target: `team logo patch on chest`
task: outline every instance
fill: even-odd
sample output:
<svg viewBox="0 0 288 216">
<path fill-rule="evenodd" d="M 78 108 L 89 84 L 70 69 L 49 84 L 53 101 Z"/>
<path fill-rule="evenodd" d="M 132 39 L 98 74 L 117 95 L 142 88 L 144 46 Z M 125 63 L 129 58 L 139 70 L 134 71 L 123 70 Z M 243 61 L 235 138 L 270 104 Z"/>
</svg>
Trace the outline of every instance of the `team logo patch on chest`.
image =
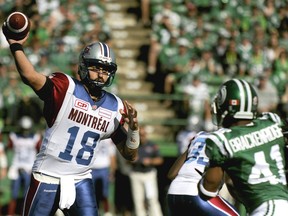
<svg viewBox="0 0 288 216">
<path fill-rule="evenodd" d="M 74 106 L 83 110 L 87 111 L 89 106 L 89 103 L 85 101 L 78 99 L 76 99 Z"/>
</svg>

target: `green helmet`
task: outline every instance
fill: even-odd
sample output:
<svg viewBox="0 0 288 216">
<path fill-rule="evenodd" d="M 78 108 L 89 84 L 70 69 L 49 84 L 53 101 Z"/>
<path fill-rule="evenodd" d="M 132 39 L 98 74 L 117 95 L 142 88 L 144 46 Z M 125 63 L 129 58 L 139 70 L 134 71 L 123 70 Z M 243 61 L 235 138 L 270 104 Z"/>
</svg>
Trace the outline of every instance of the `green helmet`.
<svg viewBox="0 0 288 216">
<path fill-rule="evenodd" d="M 256 92 L 250 83 L 244 80 L 240 79 L 232 79 L 227 81 L 221 85 L 212 104 L 212 108 L 213 123 L 219 126 L 229 127 L 235 120 L 242 119 L 253 119 L 257 116 L 258 97 Z"/>
</svg>

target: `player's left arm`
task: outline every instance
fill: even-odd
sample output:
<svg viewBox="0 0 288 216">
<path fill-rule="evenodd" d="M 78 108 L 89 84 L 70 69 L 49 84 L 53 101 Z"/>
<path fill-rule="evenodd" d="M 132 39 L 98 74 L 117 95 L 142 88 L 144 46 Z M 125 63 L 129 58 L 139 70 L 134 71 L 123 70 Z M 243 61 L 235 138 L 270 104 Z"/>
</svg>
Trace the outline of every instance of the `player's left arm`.
<svg viewBox="0 0 288 216">
<path fill-rule="evenodd" d="M 120 112 L 125 123 L 128 126 L 127 131 L 120 123 L 118 130 L 118 132 L 111 137 L 114 143 L 115 143 L 118 150 L 125 159 L 130 161 L 134 161 L 137 157 L 138 153 L 138 149 L 140 141 L 139 135 L 139 131 L 137 115 L 137 110 L 130 104 L 126 101 L 123 101 L 124 109 L 120 109 Z"/>
<path fill-rule="evenodd" d="M 9 42 L 11 52 L 14 58 L 17 69 L 20 75 L 23 82 L 28 85 L 32 87 L 36 91 L 41 89 L 44 85 L 46 81 L 46 76 L 42 74 L 37 72 L 35 68 L 30 61 L 24 52 L 23 48 L 22 47 L 27 40 L 29 36 L 29 32 L 26 37 L 24 39 L 20 40 L 16 40 L 7 38 L 8 44 Z M 17 46 L 17 49 L 12 48 L 13 46 Z"/>
<path fill-rule="evenodd" d="M 185 161 L 187 157 L 188 151 L 188 149 L 178 157 L 169 170 L 167 176 L 168 179 L 173 180 L 177 175 L 180 169 Z"/>
</svg>

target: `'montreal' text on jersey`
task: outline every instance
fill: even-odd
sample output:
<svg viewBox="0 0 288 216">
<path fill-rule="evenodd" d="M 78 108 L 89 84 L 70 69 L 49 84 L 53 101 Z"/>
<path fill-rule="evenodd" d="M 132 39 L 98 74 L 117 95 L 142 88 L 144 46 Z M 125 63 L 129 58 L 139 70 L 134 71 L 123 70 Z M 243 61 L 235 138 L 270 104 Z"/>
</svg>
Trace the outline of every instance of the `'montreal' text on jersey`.
<svg viewBox="0 0 288 216">
<path fill-rule="evenodd" d="M 283 136 L 281 128 L 276 124 L 273 125 L 262 129 L 261 130 L 246 134 L 242 136 L 237 137 L 230 140 L 229 139 L 229 143 L 234 153 L 242 150 L 248 149 L 265 144 L 266 143 L 274 140 Z"/>
<path fill-rule="evenodd" d="M 72 108 L 68 118 L 78 123 L 83 124 L 94 129 L 98 129 L 97 130 L 106 132 L 109 125 L 109 121 L 104 120 L 104 119 L 93 116 L 81 111 Z"/>
</svg>

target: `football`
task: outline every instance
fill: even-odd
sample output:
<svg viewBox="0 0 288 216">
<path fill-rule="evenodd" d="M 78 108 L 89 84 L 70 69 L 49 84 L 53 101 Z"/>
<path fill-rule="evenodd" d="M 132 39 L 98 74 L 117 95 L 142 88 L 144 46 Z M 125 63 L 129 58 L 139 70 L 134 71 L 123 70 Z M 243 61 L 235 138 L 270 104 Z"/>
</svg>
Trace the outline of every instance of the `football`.
<svg viewBox="0 0 288 216">
<path fill-rule="evenodd" d="M 24 14 L 20 12 L 14 12 L 10 14 L 4 23 L 2 27 L 3 32 L 6 37 L 10 39 L 19 40 L 23 39 L 26 36 L 30 30 L 30 21 L 28 17 Z"/>
</svg>

